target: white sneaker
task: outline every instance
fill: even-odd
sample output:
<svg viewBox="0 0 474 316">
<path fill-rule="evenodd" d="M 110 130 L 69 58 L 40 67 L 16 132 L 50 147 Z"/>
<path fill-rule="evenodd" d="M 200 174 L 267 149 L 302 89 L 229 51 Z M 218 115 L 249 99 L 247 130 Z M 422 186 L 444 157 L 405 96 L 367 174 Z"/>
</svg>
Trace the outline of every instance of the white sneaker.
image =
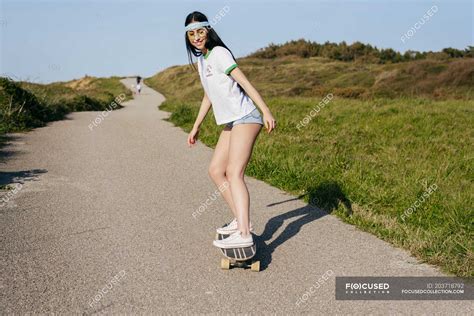
<svg viewBox="0 0 474 316">
<path fill-rule="evenodd" d="M 231 222 L 221 227 L 216 229 L 217 233 L 221 234 L 222 235 L 229 235 L 234 233 L 239 230 L 238 229 L 237 219 L 235 217 Z M 252 223 L 250 223 L 250 232 L 254 231 L 253 230 Z"/>
<path fill-rule="evenodd" d="M 248 234 L 250 235 L 246 238 L 243 238 L 240 231 L 237 231 L 228 236 L 228 237 L 221 240 L 214 240 L 213 242 L 214 246 L 225 249 L 243 247 L 249 247 L 253 245 L 254 244 L 252 234 Z"/>
</svg>

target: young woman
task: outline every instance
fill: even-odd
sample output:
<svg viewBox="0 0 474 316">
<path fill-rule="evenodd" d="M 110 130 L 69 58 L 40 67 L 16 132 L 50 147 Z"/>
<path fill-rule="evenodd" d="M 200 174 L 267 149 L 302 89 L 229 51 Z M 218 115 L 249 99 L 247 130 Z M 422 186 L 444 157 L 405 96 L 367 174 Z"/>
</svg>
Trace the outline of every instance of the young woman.
<svg viewBox="0 0 474 316">
<path fill-rule="evenodd" d="M 264 124 L 269 134 L 275 128 L 276 122 L 269 109 L 258 92 L 248 80 L 238 66 L 232 53 L 219 37 L 208 21 L 207 17 L 202 13 L 195 11 L 188 15 L 185 22 L 185 38 L 189 61 L 193 68 L 192 55 L 198 57 L 198 71 L 204 91 L 204 96 L 192 130 L 189 134 L 187 142 L 191 148 L 196 142 L 201 124 L 212 105 L 214 115 L 217 125 L 226 125 L 221 133 L 209 167 L 209 174 L 216 185 L 221 191 L 224 198 L 232 211 L 234 218 L 229 224 L 217 229 L 218 233 L 230 235 L 222 240 L 215 240 L 213 245 L 222 248 L 244 247 L 253 245 L 249 215 L 249 194 L 244 179 L 244 172 L 251 155 L 256 138 Z M 263 113 L 263 121 L 260 113 L 253 102 L 253 100 Z"/>
</svg>

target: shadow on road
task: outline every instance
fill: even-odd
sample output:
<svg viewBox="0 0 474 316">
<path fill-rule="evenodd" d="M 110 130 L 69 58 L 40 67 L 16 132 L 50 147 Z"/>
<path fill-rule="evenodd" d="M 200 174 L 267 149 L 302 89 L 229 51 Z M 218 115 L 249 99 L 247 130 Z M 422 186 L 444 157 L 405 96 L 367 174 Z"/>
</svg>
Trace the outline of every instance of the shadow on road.
<svg viewBox="0 0 474 316">
<path fill-rule="evenodd" d="M 260 236 L 256 236 L 257 249 L 259 249 L 259 257 L 261 270 L 265 270 L 270 264 L 272 260 L 272 255 L 275 249 L 294 236 L 300 231 L 302 226 L 329 214 L 335 210 L 342 204 L 348 214 L 352 214 L 352 209 L 350 201 L 344 194 L 339 184 L 332 181 L 326 181 L 315 187 L 311 187 L 306 190 L 306 194 L 288 200 L 272 203 L 266 206 L 269 207 L 302 198 L 308 195 L 309 204 L 305 206 L 271 218 L 267 223 L 263 232 Z M 298 218 L 288 224 L 280 235 L 267 244 L 266 242 L 272 239 L 273 235 L 279 228 L 283 226 L 285 220 L 289 220 L 298 217 Z"/>
<path fill-rule="evenodd" d="M 33 169 L 31 170 L 18 171 L 14 171 L 6 172 L 0 171 L 0 187 L 10 184 L 16 183 L 20 183 L 22 184 L 26 181 L 34 181 L 38 180 L 38 175 L 48 172 L 46 169 Z M 10 143 L 19 142 L 23 141 L 23 136 L 15 134 L 7 134 L 5 135 L 0 135 L 0 163 L 3 163 L 10 158 L 20 152 L 14 151 L 6 149 Z"/>
<path fill-rule="evenodd" d="M 20 171 L 4 172 L 0 172 L 0 186 L 3 186 L 9 184 L 18 183 L 22 183 L 22 184 L 27 181 L 37 181 L 38 179 L 38 175 L 48 172 L 47 171 L 46 169 L 33 169 L 31 170 Z"/>
<path fill-rule="evenodd" d="M 11 135 L 5 134 L 7 135 L 0 135 L 0 163 L 3 163 L 14 155 L 18 153 L 18 151 L 14 151 L 6 149 L 4 148 L 7 147 L 9 143 L 14 142 L 21 141 L 22 137 L 18 135 Z"/>
</svg>

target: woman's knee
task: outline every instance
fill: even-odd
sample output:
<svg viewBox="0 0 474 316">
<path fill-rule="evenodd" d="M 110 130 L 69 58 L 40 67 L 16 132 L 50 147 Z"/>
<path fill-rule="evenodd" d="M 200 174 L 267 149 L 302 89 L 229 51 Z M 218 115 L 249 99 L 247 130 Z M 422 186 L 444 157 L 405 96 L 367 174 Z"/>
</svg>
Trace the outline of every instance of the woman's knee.
<svg viewBox="0 0 474 316">
<path fill-rule="evenodd" d="M 226 169 L 225 173 L 228 180 L 230 181 L 244 178 L 244 169 L 243 169 L 239 167 L 232 166 L 228 166 Z"/>
<path fill-rule="evenodd" d="M 225 177 L 225 169 L 219 166 L 211 164 L 208 169 L 208 173 L 211 178 L 214 179 L 218 179 L 224 177 Z"/>
</svg>

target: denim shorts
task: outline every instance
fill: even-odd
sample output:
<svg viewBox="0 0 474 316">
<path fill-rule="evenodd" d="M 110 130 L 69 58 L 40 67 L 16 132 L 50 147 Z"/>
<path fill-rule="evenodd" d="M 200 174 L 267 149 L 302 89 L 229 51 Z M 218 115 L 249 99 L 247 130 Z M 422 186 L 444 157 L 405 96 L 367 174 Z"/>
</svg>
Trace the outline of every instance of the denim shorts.
<svg viewBox="0 0 474 316">
<path fill-rule="evenodd" d="M 257 123 L 263 125 L 263 120 L 261 115 L 257 108 L 254 109 L 254 110 L 245 116 L 240 119 L 230 122 L 226 124 L 226 127 L 232 128 L 234 126 L 238 124 L 255 123 Z"/>
</svg>

